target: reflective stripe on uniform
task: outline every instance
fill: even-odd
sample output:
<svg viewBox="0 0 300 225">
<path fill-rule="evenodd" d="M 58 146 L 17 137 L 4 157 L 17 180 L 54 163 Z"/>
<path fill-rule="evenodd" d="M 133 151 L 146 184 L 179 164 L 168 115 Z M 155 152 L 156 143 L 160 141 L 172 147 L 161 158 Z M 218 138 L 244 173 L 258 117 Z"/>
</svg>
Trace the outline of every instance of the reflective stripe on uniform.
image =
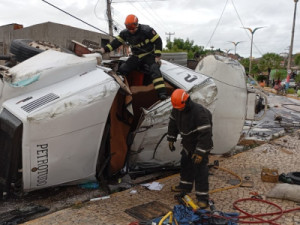
<svg viewBox="0 0 300 225">
<path fill-rule="evenodd" d="M 175 136 L 167 135 L 167 138 L 176 139 L 176 137 Z"/>
<path fill-rule="evenodd" d="M 195 192 L 196 195 L 208 195 L 208 192 Z"/>
<path fill-rule="evenodd" d="M 155 85 L 154 88 L 156 89 L 165 88 L 165 84 L 158 84 L 160 85 Z"/>
<path fill-rule="evenodd" d="M 140 47 L 146 45 L 148 42 L 149 44 L 149 39 L 146 39 L 145 41 L 135 45 L 132 45 L 132 47 Z"/>
<path fill-rule="evenodd" d="M 153 53 L 159 54 L 163 53 L 159 50 L 155 50 L 155 52 Z"/>
<path fill-rule="evenodd" d="M 157 38 L 158 40 L 159 36 L 157 33 L 150 41 L 151 42 L 155 42 L 156 40 Z"/>
<path fill-rule="evenodd" d="M 153 80 L 154 88 L 156 89 L 165 88 L 165 86 L 164 81 L 162 77 L 159 77 Z"/>
<path fill-rule="evenodd" d="M 132 45 L 133 49 L 135 47 L 141 47 L 141 45 L 139 44 L 135 45 Z"/>
<path fill-rule="evenodd" d="M 153 51 L 149 52 L 137 55 L 139 59 L 140 58 L 141 58 L 151 53 Z"/>
<path fill-rule="evenodd" d="M 118 36 L 115 38 L 123 44 L 126 42 L 119 36 Z"/>
<path fill-rule="evenodd" d="M 185 184 L 192 185 L 193 183 L 194 182 L 181 181 L 180 182 L 180 183 Z"/>
<path fill-rule="evenodd" d="M 160 77 L 155 79 L 154 78 L 153 83 L 156 83 L 160 81 L 164 81 L 162 77 Z"/>
<path fill-rule="evenodd" d="M 109 44 L 107 44 L 106 47 L 108 47 L 111 52 L 113 49 L 111 45 Z"/>
<path fill-rule="evenodd" d="M 181 135 L 188 135 L 192 133 L 206 129 L 211 127 L 211 125 L 203 125 L 205 126 L 200 126 L 196 128 L 196 129 L 191 131 L 187 133 L 180 132 Z"/>
<path fill-rule="evenodd" d="M 207 150 L 204 150 L 197 147 L 196 150 L 197 151 L 204 153 L 207 153 Z"/>
</svg>

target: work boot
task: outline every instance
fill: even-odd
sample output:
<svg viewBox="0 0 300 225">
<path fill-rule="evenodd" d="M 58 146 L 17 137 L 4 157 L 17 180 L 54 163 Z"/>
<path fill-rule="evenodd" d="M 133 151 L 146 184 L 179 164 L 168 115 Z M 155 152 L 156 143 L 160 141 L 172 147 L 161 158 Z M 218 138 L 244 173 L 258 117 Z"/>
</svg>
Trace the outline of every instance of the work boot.
<svg viewBox="0 0 300 225">
<path fill-rule="evenodd" d="M 192 187 L 188 187 L 191 185 L 189 185 L 180 184 L 176 186 L 172 186 L 171 189 L 172 192 L 179 192 L 190 193 L 192 191 Z"/>
<path fill-rule="evenodd" d="M 208 200 L 198 200 L 198 201 L 197 205 L 201 208 L 199 209 L 204 209 L 208 208 L 209 204 L 208 205 Z"/>
<path fill-rule="evenodd" d="M 207 193 L 207 195 L 199 195 L 198 193 L 198 196 L 196 191 L 196 197 L 198 201 L 198 206 L 202 209 L 208 208 L 209 204 L 208 199 L 209 201 L 209 197 Z"/>
</svg>

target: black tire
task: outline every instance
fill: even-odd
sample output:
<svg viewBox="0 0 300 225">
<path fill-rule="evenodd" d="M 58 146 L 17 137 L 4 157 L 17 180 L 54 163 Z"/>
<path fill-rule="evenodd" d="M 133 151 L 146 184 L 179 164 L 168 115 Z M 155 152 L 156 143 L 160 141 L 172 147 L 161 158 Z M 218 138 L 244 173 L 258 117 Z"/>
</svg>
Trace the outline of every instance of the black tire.
<svg viewBox="0 0 300 225">
<path fill-rule="evenodd" d="M 29 45 L 32 41 L 33 40 L 25 39 L 16 39 L 12 41 L 10 48 L 10 52 L 16 56 L 17 61 L 21 62 L 25 60 L 42 52 L 43 52 L 43 50 L 33 47 Z"/>
<path fill-rule="evenodd" d="M 291 172 L 286 175 L 291 178 L 294 184 L 296 184 L 300 185 L 300 172 Z"/>
<path fill-rule="evenodd" d="M 24 61 L 46 50 L 50 49 L 67 53 L 71 54 L 75 53 L 65 48 L 62 48 L 52 43 L 43 41 L 35 41 L 28 39 L 16 39 L 12 41 L 10 48 L 10 52 L 15 55 L 17 61 L 20 62 Z M 37 44 L 35 45 L 39 47 L 37 47 L 31 46 L 31 43 Z"/>
</svg>

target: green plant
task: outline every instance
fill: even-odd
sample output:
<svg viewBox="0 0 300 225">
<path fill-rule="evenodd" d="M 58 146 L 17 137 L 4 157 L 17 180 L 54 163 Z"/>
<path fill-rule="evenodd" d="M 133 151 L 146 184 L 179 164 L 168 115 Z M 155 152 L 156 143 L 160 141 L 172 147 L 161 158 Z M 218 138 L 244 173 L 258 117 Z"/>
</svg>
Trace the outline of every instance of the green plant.
<svg viewBox="0 0 300 225">
<path fill-rule="evenodd" d="M 293 88 L 289 88 L 286 93 L 289 94 L 295 94 L 295 89 Z"/>
<path fill-rule="evenodd" d="M 188 59 L 193 59 L 197 55 L 198 58 L 207 54 L 207 50 L 206 49 L 205 51 L 203 46 L 194 45 L 194 41 L 192 40 L 187 39 L 184 41 L 183 39 L 179 38 L 174 38 L 174 41 L 172 42 L 171 43 L 168 39 L 166 47 L 167 49 L 162 52 L 187 52 L 188 54 Z"/>
<path fill-rule="evenodd" d="M 294 59 L 295 65 L 296 65 L 300 66 L 300 54 L 297 54 Z"/>
<path fill-rule="evenodd" d="M 287 71 L 284 69 L 273 69 L 270 74 L 271 79 L 278 80 L 278 79 L 282 80 L 286 78 L 287 74 Z"/>
</svg>

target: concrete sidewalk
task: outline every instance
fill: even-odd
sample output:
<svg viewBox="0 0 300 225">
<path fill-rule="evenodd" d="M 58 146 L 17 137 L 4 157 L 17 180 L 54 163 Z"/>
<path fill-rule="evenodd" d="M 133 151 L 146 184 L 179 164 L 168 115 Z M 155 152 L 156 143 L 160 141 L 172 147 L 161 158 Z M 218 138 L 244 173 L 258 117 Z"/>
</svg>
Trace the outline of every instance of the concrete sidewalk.
<svg viewBox="0 0 300 225">
<path fill-rule="evenodd" d="M 279 174 L 296 171 L 300 171 L 300 132 L 295 132 L 294 134 L 288 135 L 255 148 L 228 158 L 216 156 L 211 156 L 210 161 L 219 160 L 221 167 L 229 170 L 235 173 L 242 178 L 248 176 L 254 183 L 254 187 L 238 187 L 213 193 L 209 196 L 214 200 L 217 209 L 226 212 L 234 212 L 233 203 L 238 199 L 251 197 L 251 192 L 257 192 L 264 197 L 275 185 L 274 183 L 261 182 L 261 171 L 263 167 L 278 169 Z M 80 204 L 45 216 L 28 222 L 25 224 L 88 224 L 111 225 L 125 225 L 138 220 L 126 213 L 125 210 L 137 206 L 154 201 L 158 201 L 171 208 L 178 203 L 174 198 L 174 193 L 170 192 L 171 185 L 176 185 L 179 181 L 179 174 L 156 180 L 165 186 L 161 191 L 151 191 L 139 185 L 125 191 L 119 192 L 111 195 L 109 199 L 102 200 Z M 213 190 L 230 186 L 233 181 L 236 181 L 236 177 L 226 172 L 212 168 L 210 171 L 210 189 Z M 258 213 L 275 212 L 277 208 L 258 202 L 251 202 L 241 203 L 240 207 L 250 213 Z M 279 219 L 273 222 L 277 224 L 292 225 L 300 224 L 300 211 L 296 211 L 285 214 Z M 268 198 L 267 200 L 277 204 L 285 210 L 300 207 L 300 205 L 295 202 L 287 200 Z M 195 201 L 195 196 L 192 192 L 190 195 Z M 131 193 L 132 190 L 136 190 L 135 194 Z"/>
</svg>

